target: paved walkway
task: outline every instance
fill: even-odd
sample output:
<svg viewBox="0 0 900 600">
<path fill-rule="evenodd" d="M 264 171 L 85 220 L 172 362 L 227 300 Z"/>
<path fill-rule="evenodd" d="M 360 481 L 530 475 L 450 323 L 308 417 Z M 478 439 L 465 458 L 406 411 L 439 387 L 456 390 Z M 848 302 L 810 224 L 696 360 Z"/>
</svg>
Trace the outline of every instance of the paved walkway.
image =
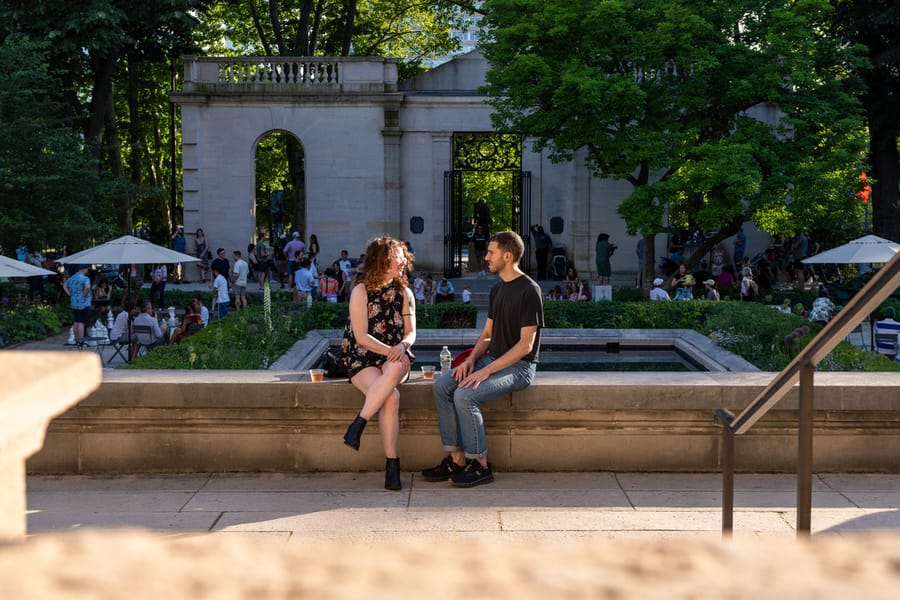
<svg viewBox="0 0 900 600">
<path fill-rule="evenodd" d="M 719 539 L 721 535 L 721 476 L 716 474 L 601 473 L 497 473 L 495 483 L 470 489 L 456 489 L 446 483 L 426 483 L 413 473 L 403 473 L 403 492 L 384 491 L 382 473 L 133 475 L 114 477 L 72 476 L 29 476 L 27 482 L 29 536 L 86 527 L 138 527 L 168 533 L 208 532 L 280 539 L 288 543 L 317 540 L 371 543 L 395 539 L 483 538 L 500 541 L 610 539 L 659 539 L 686 536 Z M 822 535 L 881 530 L 900 531 L 900 475 L 868 474 L 823 474 L 813 477 L 813 535 Z M 735 537 L 795 538 L 796 477 L 789 475 L 746 474 L 735 477 Z"/>
</svg>

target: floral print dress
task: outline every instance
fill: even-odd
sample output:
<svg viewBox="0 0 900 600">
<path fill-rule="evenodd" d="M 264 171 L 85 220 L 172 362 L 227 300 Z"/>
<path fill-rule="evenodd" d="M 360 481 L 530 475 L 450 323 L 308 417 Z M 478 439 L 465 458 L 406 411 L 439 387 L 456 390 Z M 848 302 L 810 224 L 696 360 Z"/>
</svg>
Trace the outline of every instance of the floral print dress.
<svg viewBox="0 0 900 600">
<path fill-rule="evenodd" d="M 393 282 L 375 291 L 367 291 L 368 333 L 376 339 L 389 346 L 395 346 L 404 338 L 403 308 L 404 294 L 396 289 Z M 349 317 L 344 330 L 342 350 L 347 363 L 349 380 L 364 368 L 372 366 L 379 368 L 388 360 L 384 355 L 369 351 L 357 344 L 350 322 Z M 408 349 L 407 351 L 411 363 L 415 357 Z"/>
</svg>

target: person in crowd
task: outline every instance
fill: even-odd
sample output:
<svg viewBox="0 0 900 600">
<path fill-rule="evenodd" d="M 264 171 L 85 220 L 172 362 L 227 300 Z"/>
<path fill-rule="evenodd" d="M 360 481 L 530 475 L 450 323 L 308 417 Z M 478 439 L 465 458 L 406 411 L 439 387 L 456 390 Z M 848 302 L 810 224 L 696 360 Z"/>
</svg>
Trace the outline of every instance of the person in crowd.
<svg viewBox="0 0 900 600">
<path fill-rule="evenodd" d="M 172 249 L 177 252 L 184 254 L 186 249 L 186 240 L 184 236 L 184 230 L 182 226 L 178 226 L 172 236 Z M 174 282 L 179 285 L 183 280 L 183 263 L 175 263 Z"/>
<path fill-rule="evenodd" d="M 63 290 L 69 297 L 74 316 L 73 329 L 73 335 L 76 340 L 84 339 L 86 326 L 92 322 L 93 313 L 92 308 L 92 299 L 91 282 L 87 275 L 89 266 L 85 264 L 80 264 L 73 275 L 67 279 L 63 286 Z"/>
<path fill-rule="evenodd" d="M 108 278 L 102 274 L 97 280 L 96 288 L 93 293 L 93 304 L 97 312 L 98 317 L 104 324 L 106 321 L 106 316 L 110 310 L 111 298 L 111 289 Z"/>
<path fill-rule="evenodd" d="M 263 290 L 267 281 L 269 281 L 270 273 L 275 273 L 277 276 L 277 272 L 272 255 L 271 249 L 264 238 L 260 238 L 256 246 L 255 252 L 258 263 L 258 267 L 256 267 L 256 274 L 259 290 Z"/>
<path fill-rule="evenodd" d="M 545 232 L 541 225 L 535 224 L 531 226 L 531 234 L 535 249 L 535 253 L 537 264 L 537 278 L 539 281 L 547 279 L 547 268 L 550 251 L 552 247 L 552 239 Z"/>
<path fill-rule="evenodd" d="M 874 334 L 888 334 L 888 340 L 879 340 L 876 346 L 876 351 L 887 356 L 889 359 L 897 359 L 897 351 L 900 346 L 900 322 L 895 320 L 895 310 L 892 306 L 888 306 L 883 311 L 883 318 L 874 323 Z M 892 338 L 893 344 L 891 342 Z"/>
<path fill-rule="evenodd" d="M 808 315 L 808 320 L 824 325 L 830 321 L 834 314 L 836 306 L 832 300 L 828 291 L 824 285 L 820 285 L 819 288 L 818 296 L 813 302 Z"/>
<path fill-rule="evenodd" d="M 569 301 L 587 301 L 591 299 L 590 291 L 590 287 L 587 280 L 582 280 L 577 283 L 575 290 L 569 295 Z"/>
<path fill-rule="evenodd" d="M 207 274 L 210 268 L 210 263 L 211 255 L 208 243 L 208 241 L 202 228 L 197 228 L 195 235 L 195 248 L 196 256 L 199 260 L 197 264 L 200 272 L 201 281 L 207 281 Z"/>
<path fill-rule="evenodd" d="M 608 285 L 611 274 L 611 263 L 610 259 L 617 247 L 609 241 L 609 235 L 606 233 L 599 233 L 595 245 L 595 264 L 597 271 L 599 285 Z"/>
<path fill-rule="evenodd" d="M 564 279 L 564 283 L 566 286 L 566 294 L 570 295 L 576 292 L 579 281 L 578 275 L 577 271 L 574 266 L 570 266 L 567 270 L 566 275 Z"/>
<path fill-rule="evenodd" d="M 191 326 L 198 326 L 202 327 L 203 323 L 201 315 L 201 309 L 202 305 L 196 298 L 192 298 L 186 307 L 184 316 L 183 316 L 181 325 L 175 328 L 169 338 L 169 345 L 177 344 L 183 340 Z"/>
<path fill-rule="evenodd" d="M 469 487 L 490 483 L 494 480 L 492 467 L 488 460 L 488 451 L 481 406 L 489 401 L 526 388 L 534 379 L 540 350 L 541 330 L 544 325 L 543 295 L 540 287 L 520 269 L 519 262 L 525 250 L 524 242 L 516 232 L 504 231 L 491 237 L 486 258 L 489 270 L 501 279 L 490 290 L 487 320 L 472 352 L 449 375 L 435 379 L 432 389 L 437 409 L 442 449 L 449 453 L 437 466 L 421 471 L 424 481 L 434 482 L 451 480 L 454 486 Z"/>
<path fill-rule="evenodd" d="M 730 264 L 726 264 L 715 278 L 718 289 L 726 289 L 735 286 L 736 282 L 735 279 L 733 266 Z"/>
<path fill-rule="evenodd" d="M 348 357 L 348 373 L 350 382 L 365 395 L 363 408 L 344 434 L 344 443 L 355 450 L 359 450 L 362 433 L 367 423 L 375 414 L 379 415 L 378 423 L 385 455 L 385 488 L 389 490 L 401 490 L 400 464 L 398 452 L 400 395 L 398 389 L 399 384 L 408 378 L 411 364 L 415 357 L 410 350 L 416 339 L 415 301 L 406 276 L 412 258 L 403 243 L 391 237 L 379 237 L 370 241 L 366 250 L 362 279 L 354 285 L 349 302 L 349 322 L 346 328 L 343 343 L 344 356 Z"/>
<path fill-rule="evenodd" d="M 289 281 L 293 281 L 293 275 L 299 265 L 296 261 L 297 252 L 306 252 L 306 245 L 302 240 L 299 233 L 295 231 L 292 234 L 291 240 L 285 245 L 284 252 L 288 261 L 287 268 L 287 274 Z"/>
<path fill-rule="evenodd" d="M 304 307 L 311 301 L 313 288 L 319 285 L 317 280 L 312 274 L 310 269 L 311 264 L 308 258 L 301 258 L 299 267 L 294 273 L 294 290 L 295 292 L 294 301 Z"/>
<path fill-rule="evenodd" d="M 448 302 L 453 302 L 455 299 L 455 290 L 453 284 L 445 278 L 442 278 L 439 283 L 435 291 L 435 303 Z"/>
<path fill-rule="evenodd" d="M 752 301 L 756 299 L 758 290 L 758 287 L 753 278 L 752 270 L 749 266 L 743 268 L 740 284 L 740 293 L 741 301 Z"/>
<path fill-rule="evenodd" d="M 338 302 L 346 302 L 349 296 L 349 285 L 344 277 L 344 273 L 341 269 L 337 261 L 333 262 L 331 267 L 334 277 L 338 283 Z"/>
<path fill-rule="evenodd" d="M 803 289 L 806 280 L 805 271 L 805 266 L 802 261 L 808 256 L 809 248 L 809 239 L 805 232 L 801 230 L 796 233 L 791 247 L 792 249 L 793 270 L 795 283 L 799 286 L 799 289 Z"/>
<path fill-rule="evenodd" d="M 325 270 L 324 275 L 320 280 L 320 286 L 321 296 L 327 303 L 338 303 L 338 293 L 340 289 L 340 283 L 336 278 L 336 274 L 333 267 L 330 267 Z"/>
<path fill-rule="evenodd" d="M 556 285 L 556 286 L 548 291 L 547 300 L 563 300 L 566 298 L 560 285 Z"/>
<path fill-rule="evenodd" d="M 487 245 L 489 236 L 486 227 L 481 224 L 475 226 L 472 238 L 474 252 L 476 260 L 476 264 L 479 271 L 479 277 L 485 277 L 485 264 L 484 260 L 487 250 Z"/>
<path fill-rule="evenodd" d="M 139 312 L 135 309 L 135 304 L 129 297 L 123 298 L 122 309 L 115 318 L 113 326 L 109 334 L 109 338 L 112 342 L 116 342 L 121 344 L 128 343 L 130 323 Z"/>
<path fill-rule="evenodd" d="M 693 300 L 693 288 L 696 283 L 693 275 L 687 272 L 686 265 L 683 263 L 678 265 L 678 269 L 672 278 L 670 284 L 670 288 L 676 289 L 675 300 Z"/>
<path fill-rule="evenodd" d="M 249 269 L 248 274 L 248 281 L 255 280 L 259 283 L 259 290 L 262 290 L 262 285 L 261 281 L 262 275 L 262 266 L 257 254 L 257 246 L 250 242 L 247 247 L 247 256 L 246 260 Z"/>
<path fill-rule="evenodd" d="M 209 322 L 209 309 L 205 305 L 202 299 L 196 296 L 191 299 L 199 307 L 200 311 L 201 320 L 203 327 L 207 326 Z"/>
<path fill-rule="evenodd" d="M 315 262 L 313 257 L 317 257 L 321 253 L 321 249 L 316 234 L 311 234 L 309 238 L 309 242 L 307 246 L 307 252 L 314 264 Z"/>
<path fill-rule="evenodd" d="M 698 267 L 694 270 L 692 272 L 693 277 L 695 282 L 702 282 L 710 278 L 711 274 L 708 268 L 708 264 L 705 260 L 701 260 Z"/>
<path fill-rule="evenodd" d="M 211 268 L 213 275 L 213 282 L 212 287 L 216 310 L 218 318 L 223 318 L 227 316 L 230 302 L 228 288 L 228 284 L 224 274 L 218 270 L 220 267 L 214 264 Z"/>
<path fill-rule="evenodd" d="M 147 347 L 151 347 L 165 344 L 165 336 L 167 329 L 167 324 L 164 319 L 161 324 L 150 300 L 143 303 L 141 312 L 133 319 L 133 326 L 149 326 L 151 330 L 149 336 L 145 334 L 136 333 L 133 341 Z"/>
<path fill-rule="evenodd" d="M 414 297 L 416 302 L 420 304 L 425 302 L 425 298 L 424 289 L 426 280 L 425 278 L 425 274 L 423 271 L 419 271 L 413 283 L 413 291 Z"/>
<path fill-rule="evenodd" d="M 233 250 L 233 256 L 234 264 L 231 277 L 234 285 L 235 305 L 236 310 L 247 307 L 248 303 L 246 289 L 249 278 L 249 265 L 242 257 L 241 250 Z"/>
<path fill-rule="evenodd" d="M 649 294 L 649 299 L 652 301 L 670 301 L 671 299 L 668 293 L 661 287 L 664 282 L 665 281 L 661 278 L 658 277 L 653 280 L 653 287 Z"/>
<path fill-rule="evenodd" d="M 703 281 L 705 288 L 705 292 L 704 299 L 711 301 L 720 301 L 720 295 L 716 287 L 716 281 L 710 278 Z"/>
<path fill-rule="evenodd" d="M 226 256 L 226 252 L 224 248 L 218 248 L 216 251 L 216 258 L 213 259 L 211 263 L 211 268 L 216 268 L 219 274 L 220 274 L 227 279 L 230 275 L 231 271 L 230 264 Z M 212 275 L 213 279 L 216 276 Z M 211 279 L 210 283 L 212 283 Z"/>
<path fill-rule="evenodd" d="M 721 241 L 715 244 L 710 254 L 711 261 L 710 274 L 713 278 L 717 277 L 727 263 L 728 259 L 724 245 Z"/>
<path fill-rule="evenodd" d="M 425 280 L 424 290 L 425 304 L 434 304 L 434 295 L 435 285 L 431 275 L 427 273 Z"/>
<path fill-rule="evenodd" d="M 154 265 L 151 271 L 150 301 L 161 307 L 166 305 L 165 298 L 165 289 L 167 281 L 168 272 L 166 264 L 158 263 Z"/>
<path fill-rule="evenodd" d="M 288 266 L 289 258 L 285 252 L 287 241 L 285 234 L 282 233 L 275 242 L 273 249 L 273 260 L 274 268 L 273 272 L 277 277 L 280 284 L 280 289 L 284 289 Z"/>
<path fill-rule="evenodd" d="M 463 290 L 461 294 L 463 304 L 470 304 L 472 299 L 472 294 L 469 283 L 465 283 L 463 286 Z"/>
<path fill-rule="evenodd" d="M 354 280 L 353 275 L 353 268 L 352 263 L 349 258 L 348 250 L 342 250 L 340 254 L 340 259 L 337 261 L 339 266 L 344 275 L 344 281 L 352 286 Z"/>
<path fill-rule="evenodd" d="M 737 268 L 741 266 L 746 250 L 746 236 L 741 226 L 734 238 L 732 245 L 733 247 L 733 251 L 732 255 L 735 267 Z"/>
</svg>

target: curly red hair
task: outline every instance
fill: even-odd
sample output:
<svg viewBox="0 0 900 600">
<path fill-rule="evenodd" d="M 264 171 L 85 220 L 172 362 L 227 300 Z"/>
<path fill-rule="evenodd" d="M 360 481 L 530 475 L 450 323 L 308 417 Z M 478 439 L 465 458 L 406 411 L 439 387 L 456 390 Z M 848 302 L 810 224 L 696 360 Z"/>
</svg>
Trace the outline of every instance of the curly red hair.
<svg viewBox="0 0 900 600">
<path fill-rule="evenodd" d="M 375 291 L 382 287 L 385 275 L 390 268 L 390 264 L 396 249 L 401 248 L 407 261 L 407 270 L 413 263 L 414 257 L 409 251 L 405 243 L 392 237 L 384 236 L 375 238 L 369 241 L 362 266 L 362 281 L 368 291 Z M 405 290 L 409 285 L 406 271 L 393 280 L 398 290 Z"/>
</svg>

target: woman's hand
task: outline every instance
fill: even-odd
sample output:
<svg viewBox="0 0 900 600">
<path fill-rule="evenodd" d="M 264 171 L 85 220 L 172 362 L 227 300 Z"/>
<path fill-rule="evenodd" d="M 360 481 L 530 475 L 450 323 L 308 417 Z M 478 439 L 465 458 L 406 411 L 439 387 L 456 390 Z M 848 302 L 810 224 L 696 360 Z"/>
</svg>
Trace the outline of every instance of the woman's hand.
<svg viewBox="0 0 900 600">
<path fill-rule="evenodd" d="M 390 348 L 387 354 L 387 361 L 395 361 L 400 360 L 406 356 L 406 352 L 409 347 L 408 342 L 400 342 L 400 343 Z"/>
</svg>

